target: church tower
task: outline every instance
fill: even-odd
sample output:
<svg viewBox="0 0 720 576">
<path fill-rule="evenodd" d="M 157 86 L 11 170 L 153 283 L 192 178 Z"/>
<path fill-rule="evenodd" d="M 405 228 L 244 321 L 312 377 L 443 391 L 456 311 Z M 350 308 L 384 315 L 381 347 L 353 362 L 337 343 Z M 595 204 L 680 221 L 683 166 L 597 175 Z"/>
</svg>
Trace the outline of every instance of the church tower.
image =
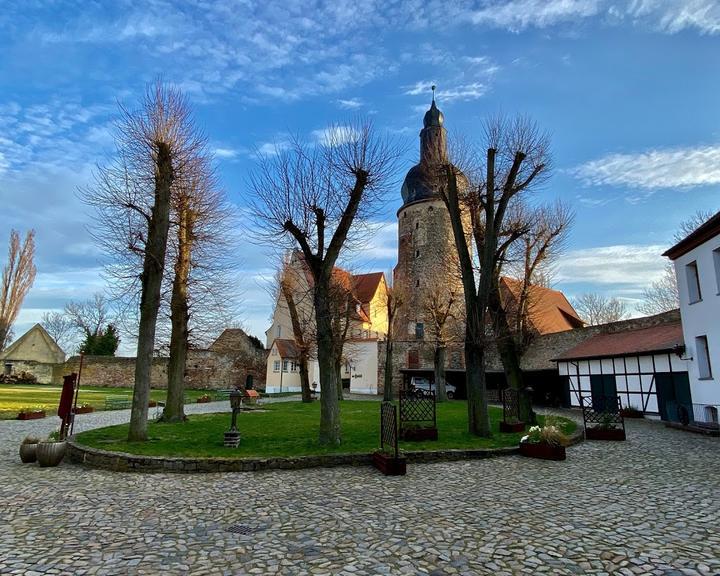
<svg viewBox="0 0 720 576">
<path fill-rule="evenodd" d="M 396 374 L 401 368 L 408 374 L 415 370 L 432 369 L 435 336 L 432 315 L 428 308 L 431 301 L 438 298 L 453 301 L 452 325 L 445 328 L 455 343 L 463 337 L 464 329 L 462 318 L 464 307 L 462 283 L 457 262 L 457 252 L 448 212 L 438 192 L 441 181 L 442 167 L 448 163 L 447 132 L 443 125 L 445 117 L 437 107 L 434 96 L 430 108 L 425 114 L 420 135 L 420 162 L 407 172 L 402 188 L 403 205 L 398 212 L 398 263 L 394 270 L 394 288 L 402 298 L 403 304 L 397 313 L 394 329 Z M 459 187 L 468 186 L 468 181 L 461 173 L 458 178 Z M 450 354 L 448 358 L 448 365 L 456 363 Z"/>
</svg>

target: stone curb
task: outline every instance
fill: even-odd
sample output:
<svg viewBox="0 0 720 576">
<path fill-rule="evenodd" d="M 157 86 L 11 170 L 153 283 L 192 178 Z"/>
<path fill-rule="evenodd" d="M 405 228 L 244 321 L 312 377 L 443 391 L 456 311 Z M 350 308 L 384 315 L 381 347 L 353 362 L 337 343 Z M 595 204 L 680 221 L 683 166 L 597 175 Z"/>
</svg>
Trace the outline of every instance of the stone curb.
<svg viewBox="0 0 720 576">
<path fill-rule="evenodd" d="M 107 451 L 78 444 L 72 437 L 67 443 L 69 449 L 66 458 L 73 463 L 89 467 L 121 472 L 142 472 L 146 473 L 163 472 L 188 473 L 247 472 L 280 469 L 293 470 L 319 467 L 324 468 L 343 466 L 364 466 L 372 464 L 372 453 L 333 454 L 291 457 L 251 458 L 180 458 L 136 455 L 127 453 Z M 479 459 L 519 454 L 519 447 L 488 449 L 455 449 L 424 451 L 404 451 L 408 463 L 424 463 Z M 567 445 L 571 446 L 583 441 L 583 432 L 576 430 Z"/>
</svg>

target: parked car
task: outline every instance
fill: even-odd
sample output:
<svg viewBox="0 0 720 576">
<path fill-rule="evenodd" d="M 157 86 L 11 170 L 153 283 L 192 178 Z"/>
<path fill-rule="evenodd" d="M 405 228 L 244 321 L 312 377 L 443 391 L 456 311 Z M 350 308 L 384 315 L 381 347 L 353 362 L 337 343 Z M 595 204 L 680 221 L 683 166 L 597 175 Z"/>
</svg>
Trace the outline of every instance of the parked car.
<svg viewBox="0 0 720 576">
<path fill-rule="evenodd" d="M 420 377 L 412 377 L 410 389 L 414 392 L 417 397 L 423 397 L 429 395 L 429 392 L 435 392 L 435 383 L 430 381 L 428 378 Z M 446 382 L 445 387 L 448 399 L 454 399 L 456 396 L 457 390 L 455 386 Z"/>
</svg>

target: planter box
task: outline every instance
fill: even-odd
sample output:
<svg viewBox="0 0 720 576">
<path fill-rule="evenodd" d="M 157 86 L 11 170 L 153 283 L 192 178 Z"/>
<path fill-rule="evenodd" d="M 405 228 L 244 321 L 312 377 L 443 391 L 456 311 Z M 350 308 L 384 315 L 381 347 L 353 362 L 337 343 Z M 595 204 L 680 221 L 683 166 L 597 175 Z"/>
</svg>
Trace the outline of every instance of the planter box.
<svg viewBox="0 0 720 576">
<path fill-rule="evenodd" d="M 84 407 L 77 407 L 75 411 L 75 414 L 83 414 L 90 413 L 94 412 L 94 407 L 92 406 L 86 406 Z"/>
<path fill-rule="evenodd" d="M 514 433 L 523 432 L 525 429 L 525 423 L 521 422 L 509 423 L 501 421 L 499 425 L 500 432 L 505 433 Z"/>
<path fill-rule="evenodd" d="M 148 403 L 148 407 L 157 407 L 157 401 L 153 400 L 150 400 Z"/>
<path fill-rule="evenodd" d="M 36 453 L 38 462 L 41 467 L 53 467 L 58 465 L 64 457 L 67 447 L 66 442 L 62 441 L 63 442 L 42 442 L 37 445 Z"/>
<path fill-rule="evenodd" d="M 41 419 L 46 417 L 46 411 L 36 411 L 34 412 L 22 412 L 18 414 L 17 419 L 20 420 L 26 420 Z"/>
<path fill-rule="evenodd" d="M 37 444 L 30 444 L 26 443 L 20 445 L 19 453 L 22 463 L 31 463 L 37 460 L 36 452 L 37 448 Z"/>
<path fill-rule="evenodd" d="M 209 398 L 198 397 L 196 400 L 196 403 L 209 403 L 211 402 L 211 398 L 207 397 Z"/>
<path fill-rule="evenodd" d="M 564 446 L 555 446 L 544 443 L 539 443 L 521 442 L 519 446 L 521 455 L 535 458 L 560 461 L 566 459 L 566 450 Z"/>
<path fill-rule="evenodd" d="M 400 431 L 400 440 L 407 441 L 436 441 L 438 438 L 438 433 L 437 428 L 413 428 L 411 429 L 404 429 Z"/>
<path fill-rule="evenodd" d="M 382 452 L 375 452 L 373 455 L 373 465 L 385 475 L 397 476 L 400 475 L 406 475 L 406 459 L 403 455 L 396 458 L 394 456 L 388 455 Z"/>
<path fill-rule="evenodd" d="M 619 428 L 615 428 L 605 429 L 597 427 L 593 427 L 585 429 L 585 435 L 587 440 L 599 440 L 618 441 L 622 441 L 626 439 L 625 429 Z"/>
</svg>

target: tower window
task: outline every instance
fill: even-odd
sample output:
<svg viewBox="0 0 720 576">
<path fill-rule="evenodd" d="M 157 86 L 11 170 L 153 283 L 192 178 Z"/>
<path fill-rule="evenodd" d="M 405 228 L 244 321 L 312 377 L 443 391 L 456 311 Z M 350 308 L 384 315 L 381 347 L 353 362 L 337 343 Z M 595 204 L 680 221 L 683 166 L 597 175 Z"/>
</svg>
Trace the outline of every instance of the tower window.
<svg viewBox="0 0 720 576">
<path fill-rule="evenodd" d="M 415 225 L 415 229 L 419 229 L 419 222 L 416 222 Z"/>
<path fill-rule="evenodd" d="M 416 250 L 415 255 L 415 256 L 417 259 L 420 255 L 420 251 L 418 250 Z"/>
<path fill-rule="evenodd" d="M 420 279 L 416 280 L 416 287 L 419 287 L 420 285 L 420 280 L 418 280 Z"/>
<path fill-rule="evenodd" d="M 424 339 L 424 324 L 422 323 L 416 323 L 415 330 L 415 335 L 417 339 Z"/>
</svg>

